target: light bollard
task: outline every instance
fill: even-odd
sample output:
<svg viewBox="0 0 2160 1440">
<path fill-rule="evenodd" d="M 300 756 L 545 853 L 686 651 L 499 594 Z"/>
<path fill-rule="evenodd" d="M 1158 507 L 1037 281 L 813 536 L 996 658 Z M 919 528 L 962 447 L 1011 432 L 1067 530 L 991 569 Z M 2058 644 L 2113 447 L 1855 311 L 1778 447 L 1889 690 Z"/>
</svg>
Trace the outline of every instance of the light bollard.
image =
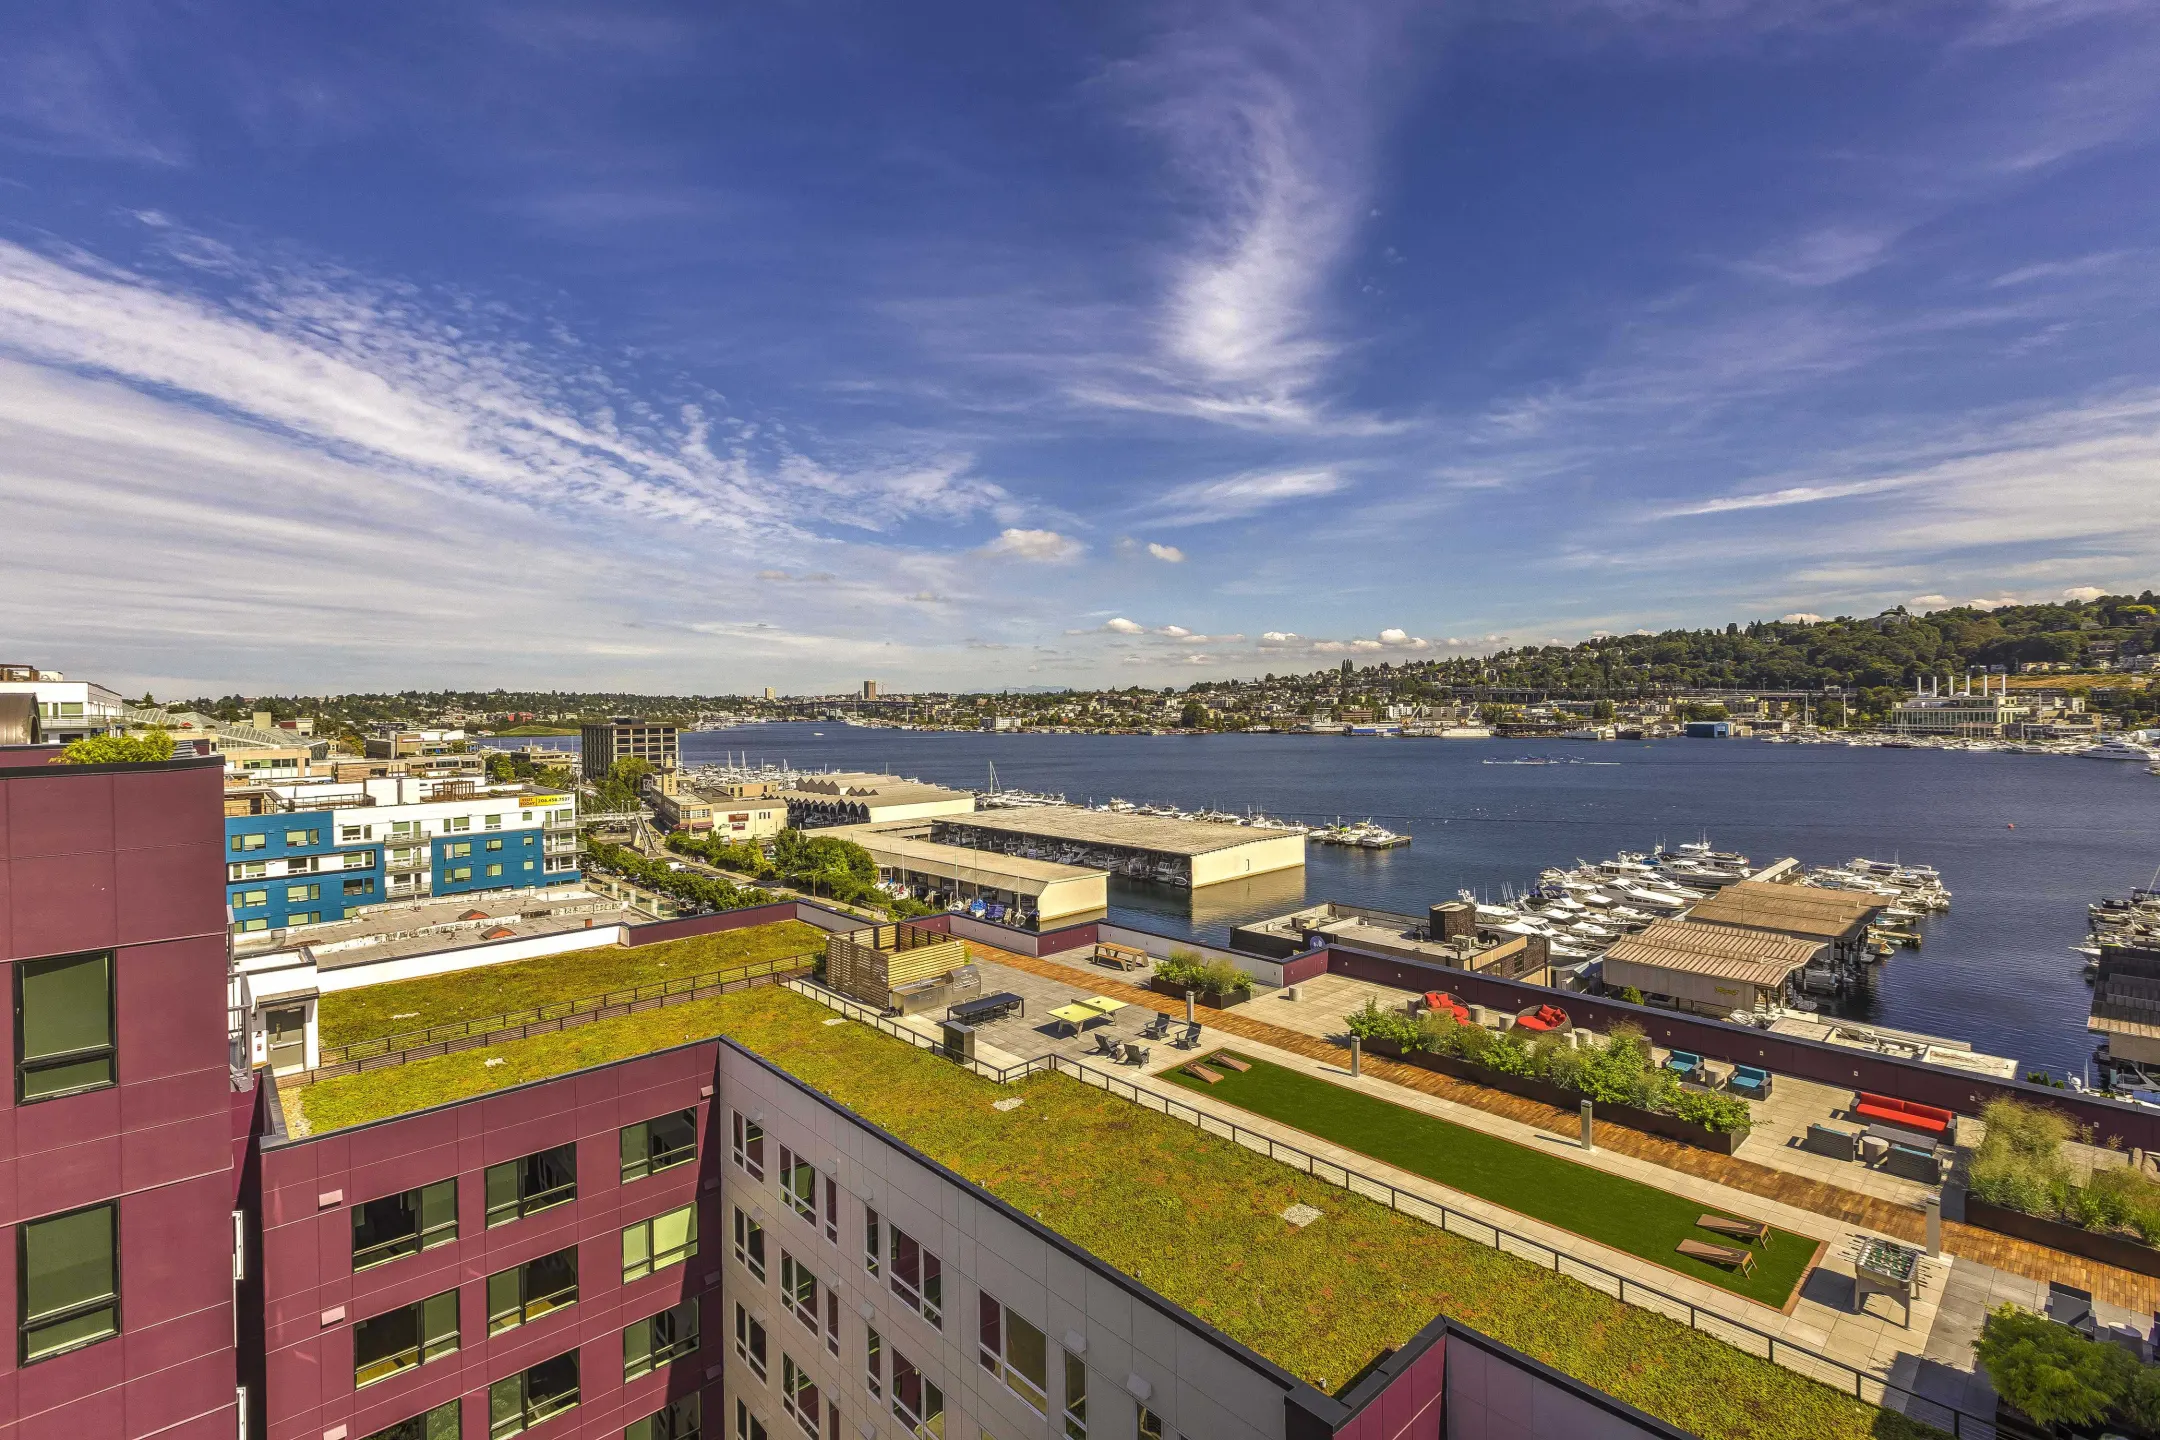
<svg viewBox="0 0 2160 1440">
<path fill-rule="evenodd" d="M 1361 1076 L 1361 1039 L 1353 1034 L 1350 1041 L 1350 1074 L 1354 1077 Z"/>
<path fill-rule="evenodd" d="M 1580 1146 L 1586 1151 L 1594 1151 L 1594 1130 L 1593 1105 L 1590 1100 L 1586 1099 L 1580 1103 Z"/>
<path fill-rule="evenodd" d="M 1196 1019 L 1195 1006 L 1196 992 L 1189 989 L 1185 992 L 1186 1022 L 1191 1023 Z"/>
</svg>

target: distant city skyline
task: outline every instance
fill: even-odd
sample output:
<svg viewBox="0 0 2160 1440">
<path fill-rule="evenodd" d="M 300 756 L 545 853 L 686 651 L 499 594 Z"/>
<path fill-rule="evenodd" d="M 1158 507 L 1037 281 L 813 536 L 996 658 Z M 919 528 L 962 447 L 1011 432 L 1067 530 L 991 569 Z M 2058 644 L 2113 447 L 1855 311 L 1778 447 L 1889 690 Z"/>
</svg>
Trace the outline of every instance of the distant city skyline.
<svg viewBox="0 0 2160 1440">
<path fill-rule="evenodd" d="M 162 696 L 504 686 L 689 694 L 1165 684 L 1582 639 L 1589 634 L 2143 590 L 2160 565 L 2160 10 L 2125 0 L 1993 0 L 1900 6 L 1540 0 L 1527 5 L 1213 5 L 732 11 L 562 4 L 173 16 L 144 5 L 21 13 L 0 61 L 0 494 L 8 520 L 7 659 Z"/>
</svg>

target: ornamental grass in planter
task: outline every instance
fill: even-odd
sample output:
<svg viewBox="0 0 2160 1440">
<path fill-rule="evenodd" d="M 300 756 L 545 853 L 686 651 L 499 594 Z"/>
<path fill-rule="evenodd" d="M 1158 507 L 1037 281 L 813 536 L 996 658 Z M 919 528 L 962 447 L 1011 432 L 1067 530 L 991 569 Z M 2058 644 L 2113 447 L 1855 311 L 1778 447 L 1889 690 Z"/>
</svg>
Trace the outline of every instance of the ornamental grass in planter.
<svg viewBox="0 0 2160 1440">
<path fill-rule="evenodd" d="M 2073 1137 L 2089 1141 L 2060 1111 L 2001 1098 L 1981 1111 L 1987 1132 L 1972 1156 L 1968 1177 L 1968 1193 L 1986 1204 L 2149 1245 L 2160 1244 L 2160 1184 L 2127 1166 L 2096 1169 L 2085 1183 L 2078 1183 L 2061 1147 Z"/>
<path fill-rule="evenodd" d="M 1250 998 L 1253 982 L 1251 976 L 1227 960 L 1206 961 L 1198 953 L 1188 950 L 1172 950 L 1167 958 L 1158 963 L 1152 977 L 1161 993 L 1180 995 L 1189 990 L 1196 992 L 1208 1004 L 1218 1008 L 1227 1008 Z"/>
<path fill-rule="evenodd" d="M 1650 1043 L 1639 1027 L 1614 1025 L 1603 1046 L 1578 1050 L 1558 1033 L 1548 1031 L 1530 1039 L 1519 1030 L 1500 1032 L 1458 1021 L 1449 1011 L 1429 1011 L 1415 1018 L 1368 1001 L 1365 1008 L 1344 1017 L 1349 1032 L 1368 1044 L 1376 1041 L 1409 1058 L 1421 1053 L 1465 1062 L 1498 1075 L 1531 1079 L 1601 1105 L 1624 1106 L 1671 1116 L 1717 1135 L 1745 1133 L 1753 1121 L 1745 1101 L 1736 1096 L 1684 1090 L 1675 1074 L 1652 1064 Z"/>
</svg>

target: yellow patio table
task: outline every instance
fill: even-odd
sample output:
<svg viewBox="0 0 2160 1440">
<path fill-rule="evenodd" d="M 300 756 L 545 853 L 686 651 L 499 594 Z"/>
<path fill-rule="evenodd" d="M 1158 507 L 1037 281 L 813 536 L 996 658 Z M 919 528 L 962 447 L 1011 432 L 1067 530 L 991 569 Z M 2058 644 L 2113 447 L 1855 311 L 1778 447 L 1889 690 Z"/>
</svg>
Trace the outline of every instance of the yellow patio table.
<svg viewBox="0 0 2160 1440">
<path fill-rule="evenodd" d="M 1102 1017 L 1107 1018 L 1114 1015 L 1116 1011 L 1126 1007 L 1129 1003 L 1105 996 L 1098 995 L 1076 1003 L 1092 1010 Z"/>
<path fill-rule="evenodd" d="M 1086 1023 L 1103 1017 L 1104 1013 L 1083 1002 L 1076 1002 L 1060 1006 L 1049 1012 L 1052 1018 L 1070 1025 L 1075 1036 Z"/>
</svg>

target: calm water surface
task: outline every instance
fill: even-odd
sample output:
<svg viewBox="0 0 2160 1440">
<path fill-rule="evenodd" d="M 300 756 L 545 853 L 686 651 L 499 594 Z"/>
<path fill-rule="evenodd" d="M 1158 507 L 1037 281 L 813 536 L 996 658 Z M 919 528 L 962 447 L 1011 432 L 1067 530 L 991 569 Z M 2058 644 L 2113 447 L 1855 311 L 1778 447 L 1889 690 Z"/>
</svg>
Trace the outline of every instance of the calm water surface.
<svg viewBox="0 0 2160 1440">
<path fill-rule="evenodd" d="M 1955 896 L 1951 912 L 1926 922 L 1924 947 L 1889 959 L 1857 1013 L 1893 1025 L 1966 1039 L 1982 1049 L 2060 1071 L 2081 1071 L 2093 1045 L 2085 1030 L 2090 992 L 2070 946 L 2082 937 L 2087 903 L 2147 883 L 2160 863 L 2160 782 L 2140 765 L 2054 757 L 1781 745 L 1749 741 L 1563 742 L 1394 740 L 1317 736 L 1091 736 L 931 733 L 787 723 L 684 736 L 686 762 L 717 760 L 728 750 L 806 768 L 884 769 L 958 787 L 983 787 L 992 761 L 1004 787 L 1062 792 L 1075 801 L 1123 798 L 1320 820 L 1371 818 L 1414 837 L 1412 846 L 1382 853 L 1312 846 L 1304 873 L 1210 887 L 1196 895 L 1112 882 L 1112 916 L 1156 931 L 1220 941 L 1233 924 L 1331 898 L 1413 913 L 1466 887 L 1494 899 L 1548 867 L 1705 836 L 1760 863 L 1789 854 L 1808 864 L 1840 863 L 1860 855 L 1936 865 Z M 1578 762 L 1543 766 L 1484 764 L 1531 754 Z"/>
</svg>

